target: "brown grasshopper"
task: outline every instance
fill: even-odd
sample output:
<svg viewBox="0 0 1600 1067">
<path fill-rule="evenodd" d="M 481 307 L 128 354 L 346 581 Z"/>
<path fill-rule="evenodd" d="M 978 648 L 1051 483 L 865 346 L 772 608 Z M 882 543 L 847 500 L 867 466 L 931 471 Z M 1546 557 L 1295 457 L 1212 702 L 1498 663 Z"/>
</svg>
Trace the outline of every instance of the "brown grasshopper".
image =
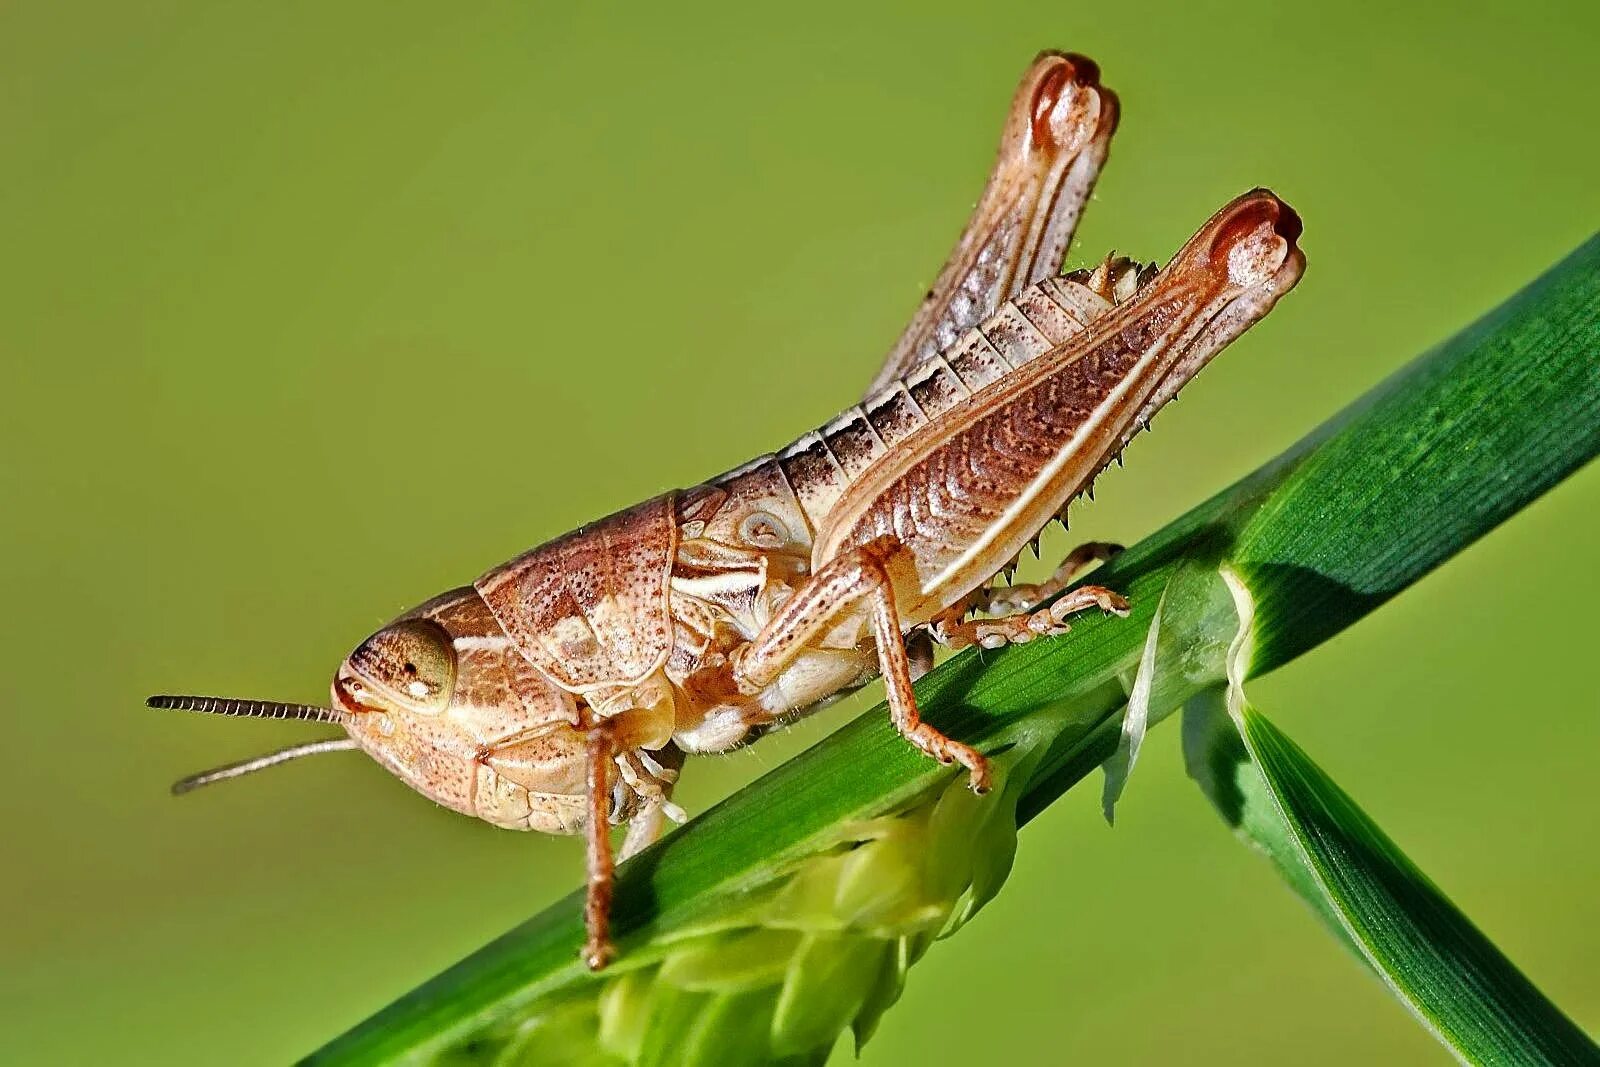
<svg viewBox="0 0 1600 1067">
<path fill-rule="evenodd" d="M 499 826 L 588 836 L 587 964 L 598 969 L 610 958 L 611 825 L 629 822 L 624 856 L 655 838 L 663 816 L 683 818 L 669 798 L 685 753 L 723 753 L 881 673 L 894 727 L 924 754 L 966 767 L 973 790 L 988 788 L 985 756 L 920 720 L 911 682 L 932 658 L 932 644 L 993 647 L 1066 631 L 1069 617 L 1090 607 L 1126 614 L 1126 601 L 1101 586 L 1081 586 L 1045 604 L 1109 546 L 1085 545 L 1042 585 L 997 587 L 992 582 L 1216 352 L 1267 313 L 1303 272 L 1297 215 L 1268 191 L 1250 191 L 1217 212 L 1162 270 L 1111 257 L 1093 270 L 1055 275 L 1107 151 L 1119 109 L 1092 62 L 1050 52 L 1033 62 L 1014 97 L 993 174 L 952 255 L 861 403 L 787 447 L 688 490 L 669 492 L 556 539 L 410 611 L 363 642 L 336 671 L 330 708 L 203 697 L 151 697 L 152 706 L 261 717 L 298 717 L 342 725 L 349 737 L 313 742 L 180 781 L 177 792 L 318 751 L 361 748 L 426 797 Z"/>
</svg>

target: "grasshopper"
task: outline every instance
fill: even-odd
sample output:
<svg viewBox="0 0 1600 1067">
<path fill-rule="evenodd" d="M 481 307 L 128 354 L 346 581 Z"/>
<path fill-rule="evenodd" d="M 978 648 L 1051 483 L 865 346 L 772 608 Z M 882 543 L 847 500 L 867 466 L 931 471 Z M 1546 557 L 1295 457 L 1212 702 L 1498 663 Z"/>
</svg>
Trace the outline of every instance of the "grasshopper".
<svg viewBox="0 0 1600 1067">
<path fill-rule="evenodd" d="M 184 779 L 178 792 L 312 753 L 360 748 L 427 798 L 501 827 L 587 836 L 586 963 L 597 970 L 613 957 L 608 921 L 614 862 L 610 828 L 627 822 L 624 857 L 656 838 L 664 817 L 683 819 L 670 797 L 685 754 L 725 752 L 881 674 L 894 728 L 925 755 L 964 767 L 976 792 L 990 783 L 984 755 L 920 720 L 912 680 L 932 661 L 933 645 L 994 647 L 1065 632 L 1073 615 L 1092 608 L 1126 615 L 1128 603 L 1111 589 L 1070 583 L 1111 548 L 1093 544 L 1073 552 L 1046 583 L 996 586 L 996 579 L 1215 353 L 1267 313 L 1303 273 L 1298 216 L 1270 192 L 1255 189 L 1221 208 L 1162 269 L 1111 256 L 1094 269 L 1058 276 L 1062 256 L 1103 163 L 1118 117 L 1118 100 L 1083 56 L 1045 52 L 1029 68 L 1012 102 L 994 169 L 964 234 L 860 403 L 786 447 L 687 490 L 668 492 L 548 542 L 406 613 L 362 642 L 336 670 L 329 707 L 207 697 L 153 696 L 150 705 L 233 715 L 300 718 L 340 725 L 346 733 Z"/>
</svg>

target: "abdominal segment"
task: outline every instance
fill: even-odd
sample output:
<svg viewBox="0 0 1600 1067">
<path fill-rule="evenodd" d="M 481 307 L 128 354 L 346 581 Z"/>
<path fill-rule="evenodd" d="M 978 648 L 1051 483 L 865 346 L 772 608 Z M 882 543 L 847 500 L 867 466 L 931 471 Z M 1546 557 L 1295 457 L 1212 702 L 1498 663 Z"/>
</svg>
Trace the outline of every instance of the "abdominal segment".
<svg viewBox="0 0 1600 1067">
<path fill-rule="evenodd" d="M 998 384 L 992 402 L 973 405 L 973 417 L 916 461 L 888 470 L 874 482 L 871 498 L 848 525 L 829 531 L 828 544 L 836 551 L 888 534 L 913 554 L 923 597 L 935 610 L 947 606 L 1005 565 L 1097 473 L 1124 432 L 1126 414 L 1139 410 L 1159 382 L 1163 350 L 1188 317 L 1188 301 L 1174 299 L 1154 304 L 1144 316 L 1058 367 L 1029 367 L 1012 381 Z M 919 611 L 915 600 L 901 605 L 905 614 Z"/>
<path fill-rule="evenodd" d="M 826 453 L 834 440 L 847 441 L 841 431 L 892 410 L 911 413 L 885 423 L 896 436 L 864 462 L 838 457 L 831 507 L 816 523 L 812 570 L 852 549 L 886 537 L 908 551 L 915 565 L 916 588 L 896 588 L 897 612 L 905 628 L 927 622 L 1001 571 L 1121 451 L 1136 430 L 1219 350 L 1263 316 L 1299 279 L 1305 260 L 1296 246 L 1299 218 L 1270 192 L 1254 189 L 1219 210 L 1158 273 L 1113 259 L 1092 273 L 1044 281 L 1016 298 L 940 357 L 810 437 Z"/>
</svg>

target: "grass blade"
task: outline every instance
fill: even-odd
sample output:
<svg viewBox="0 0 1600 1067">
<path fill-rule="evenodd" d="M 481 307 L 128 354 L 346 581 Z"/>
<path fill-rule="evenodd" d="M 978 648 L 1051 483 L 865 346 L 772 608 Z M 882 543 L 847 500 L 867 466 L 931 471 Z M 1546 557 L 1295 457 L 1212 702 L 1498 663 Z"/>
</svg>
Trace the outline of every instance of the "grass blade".
<svg viewBox="0 0 1600 1067">
<path fill-rule="evenodd" d="M 1248 703 L 1242 708 L 1243 736 L 1294 838 L 1300 844 L 1319 889 L 1338 913 L 1367 960 L 1420 1021 L 1466 1063 L 1499 1065 L 1600 1064 L 1600 1050 L 1499 951 L 1309 757 Z"/>
<path fill-rule="evenodd" d="M 1548 1000 L 1310 757 L 1248 702 L 1242 685 L 1250 663 L 1255 603 L 1236 573 L 1225 567 L 1220 575 L 1235 604 L 1240 624 L 1229 655 L 1225 696 L 1219 701 L 1216 689 L 1196 697 L 1185 711 L 1189 765 L 1226 820 L 1248 841 L 1266 851 L 1290 884 L 1358 955 L 1430 1033 L 1464 1063 L 1491 1065 L 1600 1064 L 1600 1048 Z"/>
</svg>

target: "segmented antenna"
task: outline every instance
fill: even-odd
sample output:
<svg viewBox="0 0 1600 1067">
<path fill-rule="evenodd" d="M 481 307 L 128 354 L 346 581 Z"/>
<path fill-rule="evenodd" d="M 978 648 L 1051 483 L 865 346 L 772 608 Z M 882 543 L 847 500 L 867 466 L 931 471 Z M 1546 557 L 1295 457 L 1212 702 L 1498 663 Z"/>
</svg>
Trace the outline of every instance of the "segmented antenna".
<svg viewBox="0 0 1600 1067">
<path fill-rule="evenodd" d="M 158 695 L 147 698 L 147 706 L 157 709 L 189 711 L 227 716 L 309 721 L 342 724 L 346 721 L 343 714 L 332 709 L 303 704 L 194 695 Z"/>
<path fill-rule="evenodd" d="M 213 783 L 242 776 L 302 757 L 321 753 L 357 749 L 359 745 L 352 737 L 326 739 L 294 745 L 266 754 L 219 767 L 189 776 L 174 783 L 171 788 L 172 795 L 180 795 Z"/>
</svg>

